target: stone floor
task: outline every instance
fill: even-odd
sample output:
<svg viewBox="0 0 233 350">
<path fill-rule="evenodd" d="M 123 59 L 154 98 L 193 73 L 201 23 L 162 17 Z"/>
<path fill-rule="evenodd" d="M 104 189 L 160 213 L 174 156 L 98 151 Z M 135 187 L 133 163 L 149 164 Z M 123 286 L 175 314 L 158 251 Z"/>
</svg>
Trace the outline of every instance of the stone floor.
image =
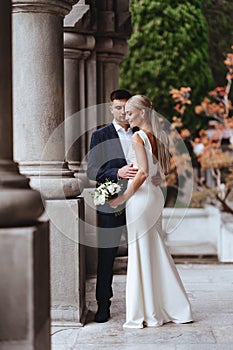
<svg viewBox="0 0 233 350">
<path fill-rule="evenodd" d="M 125 275 L 114 275 L 114 297 L 112 302 L 111 315 L 109 322 L 102 324 L 98 324 L 93 322 L 94 313 L 96 309 L 96 304 L 94 300 L 95 279 L 88 280 L 87 285 L 88 313 L 86 326 L 80 328 L 56 327 L 52 327 L 52 350 L 233 350 L 233 264 L 220 264 L 216 263 L 204 264 L 185 263 L 176 265 L 191 301 L 195 322 L 190 324 L 176 325 L 170 323 L 158 328 L 147 328 L 136 330 L 126 330 L 122 328 L 125 317 L 125 302 L 124 298 L 125 288 Z"/>
</svg>

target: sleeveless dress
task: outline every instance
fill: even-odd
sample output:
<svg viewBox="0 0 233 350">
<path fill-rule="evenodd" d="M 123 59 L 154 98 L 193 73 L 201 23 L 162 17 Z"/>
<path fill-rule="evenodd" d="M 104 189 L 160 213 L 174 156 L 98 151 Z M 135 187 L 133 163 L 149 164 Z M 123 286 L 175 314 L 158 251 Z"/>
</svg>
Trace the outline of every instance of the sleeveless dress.
<svg viewBox="0 0 233 350">
<path fill-rule="evenodd" d="M 126 216 L 128 236 L 128 262 L 126 288 L 126 321 L 122 327 L 131 328 L 156 327 L 168 322 L 181 323 L 192 322 L 192 317 L 191 306 L 173 260 L 163 240 L 162 227 L 162 210 L 164 206 L 164 198 L 161 190 L 158 186 L 154 186 L 151 181 L 151 177 L 157 173 L 158 164 L 154 164 L 152 154 L 152 148 L 149 140 L 146 134 L 141 130 L 136 133 L 142 138 L 147 154 L 149 170 L 149 175 L 146 180 L 130 199 L 126 202 Z M 129 158 L 136 168 L 137 166 L 136 157 L 132 147 L 129 152 Z"/>
</svg>

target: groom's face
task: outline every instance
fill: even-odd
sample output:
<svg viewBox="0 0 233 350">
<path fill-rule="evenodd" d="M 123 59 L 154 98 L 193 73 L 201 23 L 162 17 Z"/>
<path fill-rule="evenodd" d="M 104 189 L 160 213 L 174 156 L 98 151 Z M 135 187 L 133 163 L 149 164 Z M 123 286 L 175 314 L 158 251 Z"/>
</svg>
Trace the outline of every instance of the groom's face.
<svg viewBox="0 0 233 350">
<path fill-rule="evenodd" d="M 128 99 L 123 99 L 117 100 L 119 99 L 115 99 L 111 102 L 110 109 L 110 110 L 113 115 L 115 122 L 124 127 L 129 125 L 126 119 L 125 107 L 127 100 Z"/>
</svg>

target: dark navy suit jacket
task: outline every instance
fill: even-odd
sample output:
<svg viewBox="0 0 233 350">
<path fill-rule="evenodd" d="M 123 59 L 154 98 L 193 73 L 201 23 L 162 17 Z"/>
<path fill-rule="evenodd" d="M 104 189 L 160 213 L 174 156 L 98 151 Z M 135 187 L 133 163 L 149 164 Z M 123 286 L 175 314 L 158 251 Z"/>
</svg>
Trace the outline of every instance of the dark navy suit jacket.
<svg viewBox="0 0 233 350">
<path fill-rule="evenodd" d="M 118 182 L 118 169 L 126 165 L 127 164 L 120 140 L 113 123 L 112 123 L 104 127 L 93 132 L 90 145 L 90 151 L 88 155 L 87 175 L 89 179 L 102 183 L 106 181 L 106 179 Z M 107 204 L 103 206 L 98 206 L 98 214 L 100 215 L 106 213 L 114 213 L 114 210 Z M 124 191 L 127 184 L 127 180 L 122 180 Z M 116 218 L 112 220 L 116 222 Z M 118 220 L 121 218 L 119 216 Z"/>
<path fill-rule="evenodd" d="M 92 135 L 90 147 L 90 151 L 88 157 L 88 162 L 87 175 L 89 179 L 98 181 L 99 183 L 103 183 L 107 179 L 117 182 L 118 180 L 117 174 L 119 169 L 127 164 L 119 138 L 113 123 L 95 131 Z"/>
</svg>

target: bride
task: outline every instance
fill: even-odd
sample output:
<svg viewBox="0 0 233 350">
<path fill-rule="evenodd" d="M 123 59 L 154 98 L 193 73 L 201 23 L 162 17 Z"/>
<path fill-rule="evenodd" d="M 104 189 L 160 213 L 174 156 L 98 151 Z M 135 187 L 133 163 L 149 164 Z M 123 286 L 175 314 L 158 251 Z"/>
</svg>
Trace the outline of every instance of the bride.
<svg viewBox="0 0 233 350">
<path fill-rule="evenodd" d="M 157 173 L 158 168 L 166 174 L 169 170 L 169 163 L 168 138 L 165 132 L 161 130 L 158 119 L 150 101 L 146 96 L 136 95 L 129 99 L 126 105 L 126 116 L 131 128 L 138 126 L 140 130 L 134 133 L 129 154 L 130 161 L 139 169 L 134 179 L 128 181 L 128 187 L 123 194 L 109 202 L 113 209 L 126 202 L 126 216 L 128 236 L 128 261 L 126 291 L 126 317 L 125 328 L 131 328 L 156 327 L 168 322 L 185 323 L 192 321 L 191 307 L 186 293 L 172 258 L 163 240 L 162 229 L 162 212 L 164 205 L 164 197 L 160 188 L 152 184 L 151 177 Z"/>
</svg>

